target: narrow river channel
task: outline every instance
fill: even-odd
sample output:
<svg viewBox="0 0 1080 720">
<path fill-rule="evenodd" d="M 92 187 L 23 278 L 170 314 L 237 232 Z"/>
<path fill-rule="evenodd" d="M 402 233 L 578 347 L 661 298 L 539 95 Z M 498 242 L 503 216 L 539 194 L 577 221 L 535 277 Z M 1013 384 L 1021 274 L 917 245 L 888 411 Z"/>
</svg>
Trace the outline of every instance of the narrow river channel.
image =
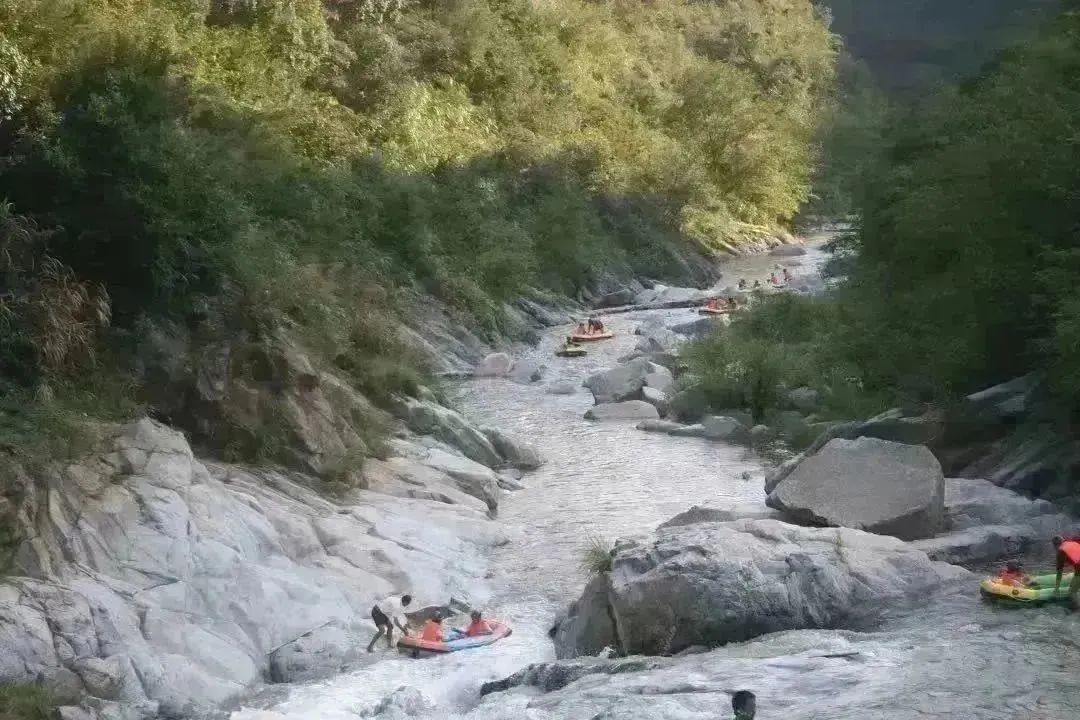
<svg viewBox="0 0 1080 720">
<path fill-rule="evenodd" d="M 554 656 L 547 631 L 556 612 L 579 594 L 585 578 L 579 562 L 582 548 L 590 536 L 608 541 L 648 533 L 658 524 L 697 503 L 718 507 L 763 501 L 763 461 L 741 447 L 637 431 L 633 422 L 590 423 L 581 417 L 593 402 L 581 379 L 630 352 L 639 338 L 632 333 L 643 321 L 658 318 L 669 323 L 697 318 L 691 309 L 616 314 L 604 319 L 617 337 L 591 347 L 587 357 L 563 360 L 552 355 L 568 328 L 553 328 L 528 354 L 547 367 L 542 383 L 527 386 L 500 379 L 467 381 L 454 388 L 455 402 L 471 418 L 500 427 L 538 446 L 548 463 L 524 478 L 527 489 L 503 496 L 499 519 L 513 531 L 515 540 L 492 557 L 496 595 L 486 614 L 508 620 L 514 627 L 514 636 L 484 650 L 419 661 L 391 655 L 327 681 L 291 687 L 286 697 L 232 714 L 235 720 L 344 720 L 366 716 L 378 702 L 403 685 L 419 689 L 436 707 L 424 717 L 479 720 L 587 720 L 591 718 L 671 720 L 730 717 L 723 704 L 698 712 L 693 702 L 637 703 L 630 688 L 627 711 L 595 716 L 587 704 L 529 708 L 525 698 L 478 700 L 479 685 Z M 724 703 L 723 691 L 747 686 L 758 692 L 762 720 L 915 718 L 1076 720 L 1080 715 L 1080 620 L 1057 609 L 1008 611 L 982 605 L 973 586 L 930 601 L 916 612 L 900 611 L 872 633 L 817 631 L 788 633 L 686 659 L 670 672 L 683 673 L 688 681 L 716 685 L 717 695 L 694 702 Z M 796 275 L 815 273 L 824 255 L 813 248 L 808 255 L 794 259 L 755 257 L 732 261 L 720 286 L 767 275 L 776 262 L 786 262 Z M 578 388 L 572 395 L 550 394 L 549 388 L 564 381 Z"/>
</svg>

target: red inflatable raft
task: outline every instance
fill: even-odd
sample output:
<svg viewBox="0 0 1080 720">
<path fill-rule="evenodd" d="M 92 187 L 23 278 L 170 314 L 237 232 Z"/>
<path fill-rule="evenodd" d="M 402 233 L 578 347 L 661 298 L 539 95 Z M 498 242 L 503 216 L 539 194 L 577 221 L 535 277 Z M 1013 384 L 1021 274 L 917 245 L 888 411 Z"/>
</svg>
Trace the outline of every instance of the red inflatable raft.
<svg viewBox="0 0 1080 720">
<path fill-rule="evenodd" d="M 573 342 L 579 343 L 580 342 L 589 342 L 609 339 L 613 337 L 613 332 L 606 332 L 591 334 L 574 334 L 570 336 Z"/>
</svg>

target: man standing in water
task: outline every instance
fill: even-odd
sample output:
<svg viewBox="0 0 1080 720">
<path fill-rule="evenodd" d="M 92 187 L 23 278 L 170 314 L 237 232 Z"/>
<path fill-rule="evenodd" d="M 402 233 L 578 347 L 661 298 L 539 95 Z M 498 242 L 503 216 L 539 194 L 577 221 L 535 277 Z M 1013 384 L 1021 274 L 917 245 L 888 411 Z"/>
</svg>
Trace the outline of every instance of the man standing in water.
<svg viewBox="0 0 1080 720">
<path fill-rule="evenodd" d="M 395 596 L 388 597 L 376 603 L 371 609 L 371 617 L 377 628 L 378 632 L 372 639 L 367 648 L 368 653 L 372 652 L 377 641 L 385 634 L 387 647 L 393 649 L 393 630 L 395 626 L 407 637 L 409 633 L 406 625 L 405 610 L 410 604 L 412 599 L 407 593 L 399 599 Z"/>
<path fill-rule="evenodd" d="M 741 690 L 734 693 L 731 701 L 734 714 L 734 720 L 754 720 L 756 713 L 756 697 L 753 692 L 745 690 Z"/>
<path fill-rule="evenodd" d="M 1072 609 L 1080 609 L 1080 542 L 1071 538 L 1066 540 L 1059 536 L 1055 536 L 1052 541 L 1056 551 L 1056 568 L 1055 597 L 1060 588 L 1064 569 L 1067 564 L 1073 573 L 1073 577 L 1069 587 L 1069 598 Z"/>
</svg>

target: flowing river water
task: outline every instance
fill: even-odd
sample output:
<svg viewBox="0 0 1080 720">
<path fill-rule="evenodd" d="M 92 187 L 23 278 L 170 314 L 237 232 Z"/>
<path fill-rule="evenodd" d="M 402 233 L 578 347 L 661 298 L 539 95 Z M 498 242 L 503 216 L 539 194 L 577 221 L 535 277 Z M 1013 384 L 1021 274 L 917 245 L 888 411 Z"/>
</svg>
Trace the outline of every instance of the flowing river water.
<svg viewBox="0 0 1080 720">
<path fill-rule="evenodd" d="M 1065 614 L 1061 608 L 1009 611 L 980 603 L 975 584 L 932 598 L 919 608 L 899 610 L 872 632 L 820 631 L 785 633 L 678 661 L 671 671 L 697 688 L 681 701 L 650 686 L 625 688 L 628 710 L 596 715 L 589 704 L 528 708 L 521 698 L 502 705 L 496 697 L 479 704 L 479 685 L 555 656 L 547 632 L 556 613 L 579 594 L 586 579 L 580 565 L 581 550 L 590 536 L 608 541 L 648 533 L 665 520 L 697 503 L 717 507 L 763 501 L 763 462 L 745 449 L 718 443 L 637 431 L 631 421 L 592 423 L 581 418 L 593 399 L 579 384 L 592 371 L 615 364 L 639 339 L 632 331 L 646 319 L 691 320 L 698 316 L 686 309 L 633 312 L 604 318 L 617 337 L 591 347 L 585 358 L 561 359 L 552 355 L 568 328 L 554 328 L 527 355 L 547 365 L 543 382 L 527 386 L 500 379 L 465 381 L 456 388 L 456 403 L 472 418 L 504 429 L 537 445 L 548 462 L 523 478 L 527 489 L 503 496 L 499 519 L 514 532 L 514 540 L 493 556 L 495 599 L 484 611 L 513 624 L 514 635 L 488 648 L 419 661 L 389 654 L 328 681 L 290 687 L 285 696 L 233 713 L 233 720 L 349 720 L 367 715 L 376 704 L 402 685 L 417 688 L 436 705 L 425 717 L 455 720 L 587 720 L 594 717 L 633 720 L 691 720 L 729 717 L 724 691 L 748 686 L 759 695 L 759 717 L 768 720 L 949 718 L 953 720 L 1074 720 L 1080 717 L 1080 617 Z M 721 285 L 764 276 L 779 262 L 790 264 L 795 275 L 815 273 L 825 256 L 815 248 L 801 258 L 752 257 L 731 261 Z M 573 395 L 550 394 L 550 386 L 568 381 L 578 389 Z M 633 700 L 661 693 L 664 701 Z M 618 685 L 597 692 L 620 693 Z"/>
</svg>

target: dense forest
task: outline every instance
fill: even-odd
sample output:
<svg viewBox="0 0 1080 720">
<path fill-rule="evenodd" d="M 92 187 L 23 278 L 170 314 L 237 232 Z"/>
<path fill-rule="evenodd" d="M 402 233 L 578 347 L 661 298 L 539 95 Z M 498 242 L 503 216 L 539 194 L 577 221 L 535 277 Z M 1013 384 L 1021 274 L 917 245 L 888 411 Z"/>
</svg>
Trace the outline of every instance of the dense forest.
<svg viewBox="0 0 1080 720">
<path fill-rule="evenodd" d="M 414 386 L 419 363 L 399 341 L 396 314 L 421 294 L 446 304 L 466 323 L 492 334 L 500 332 L 500 303 L 529 287 L 570 294 L 606 273 L 691 280 L 700 269 L 685 259 L 712 255 L 774 232 L 792 217 L 808 193 L 818 119 L 833 76 L 835 42 L 811 4 L 800 0 L 740 0 L 726 3 L 455 0 L 439 2 L 280 0 L 0 0 L 0 387 L 2 444 L 12 448 L 57 426 L 56 413 L 113 417 L 150 401 L 131 360 L 143 336 L 179 329 L 205 345 L 222 336 L 253 341 L 285 329 L 374 398 Z"/>
<path fill-rule="evenodd" d="M 897 403 L 910 407 L 947 406 L 961 396 L 1032 371 L 1049 379 L 1047 417 L 1068 433 L 1080 403 L 1080 143 L 1080 12 L 1066 12 L 1047 24 L 1034 38 L 1003 51 L 976 76 L 929 94 L 913 107 L 893 106 L 885 115 L 874 160 L 865 163 L 854 232 L 836 241 L 834 268 L 842 282 L 827 298 L 780 297 L 766 302 L 690 353 L 693 373 L 712 407 L 744 406 L 763 419 L 783 404 L 782 389 L 811 385 L 825 398 L 825 417 L 858 418 Z"/>
</svg>

